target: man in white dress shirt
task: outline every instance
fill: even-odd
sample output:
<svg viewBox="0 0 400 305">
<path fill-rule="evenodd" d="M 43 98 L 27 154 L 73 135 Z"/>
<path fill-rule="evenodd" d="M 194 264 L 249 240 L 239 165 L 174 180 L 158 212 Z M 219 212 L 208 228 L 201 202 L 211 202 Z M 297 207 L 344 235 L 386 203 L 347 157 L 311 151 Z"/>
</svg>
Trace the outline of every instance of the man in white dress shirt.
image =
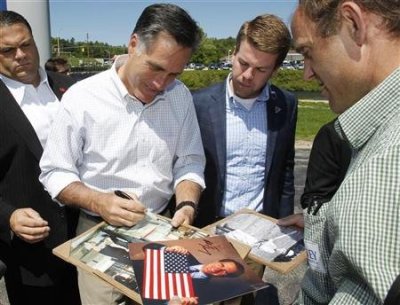
<svg viewBox="0 0 400 305">
<path fill-rule="evenodd" d="M 172 224 L 176 226 L 193 223 L 199 197 L 204 185 L 203 173 L 205 160 L 199 129 L 190 92 L 176 77 L 182 72 L 200 40 L 200 31 L 195 21 L 180 7 L 168 4 L 155 4 L 147 7 L 139 18 L 129 41 L 128 54 L 118 57 L 111 69 L 79 82 L 69 90 L 62 102 L 62 107 L 55 120 L 41 163 L 42 172 L 40 179 L 51 196 L 63 204 L 77 206 L 82 209 L 77 232 L 81 233 L 102 220 L 116 226 L 132 226 L 143 218 L 145 209 L 150 207 L 154 212 L 163 214 L 173 194 L 177 198 Z M 78 275 L 82 304 L 117 304 L 122 297 L 98 280 L 80 271 Z M 125 199 L 115 195 L 114 190 L 123 190 L 132 198 Z"/>
</svg>

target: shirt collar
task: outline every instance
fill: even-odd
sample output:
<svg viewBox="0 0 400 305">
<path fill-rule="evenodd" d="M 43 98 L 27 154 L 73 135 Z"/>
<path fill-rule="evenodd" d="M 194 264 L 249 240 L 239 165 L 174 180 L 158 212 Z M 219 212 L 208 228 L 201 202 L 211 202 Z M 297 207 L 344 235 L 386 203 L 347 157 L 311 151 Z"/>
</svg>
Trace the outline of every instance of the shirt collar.
<svg viewBox="0 0 400 305">
<path fill-rule="evenodd" d="M 256 100 L 256 102 L 266 102 L 268 101 L 270 97 L 270 92 L 269 94 L 270 88 L 270 87 L 269 83 L 267 83 L 259 95 Z M 226 81 L 226 86 L 227 90 L 226 91 L 228 100 L 230 101 L 234 101 L 234 96 L 233 91 L 230 85 L 230 82 L 232 78 L 232 73 L 230 73 L 227 78 Z"/>
<path fill-rule="evenodd" d="M 361 149 L 383 123 L 398 112 L 400 108 L 400 68 L 398 68 L 379 85 L 338 117 L 340 126 L 351 146 L 357 150 Z"/>
<path fill-rule="evenodd" d="M 26 84 L 16 80 L 7 77 L 1 74 L 0 73 L 0 78 L 4 83 L 10 91 L 16 101 L 19 105 L 21 105 L 25 94 L 26 88 L 29 86 L 33 87 L 34 86 L 30 84 Z M 38 87 L 42 85 L 46 85 L 50 88 L 47 75 L 45 71 L 42 67 L 39 67 L 40 82 Z"/>
<path fill-rule="evenodd" d="M 138 102 L 141 103 L 136 97 L 130 94 L 129 93 L 126 87 L 120 78 L 118 74 L 118 71 L 121 66 L 128 60 L 129 56 L 129 54 L 118 55 L 114 63 L 111 68 L 111 78 L 115 85 L 119 93 L 125 102 L 128 102 L 133 100 Z M 164 92 L 156 96 L 154 100 L 150 103 L 145 105 L 145 106 L 154 104 L 154 103 L 160 99 L 163 99 L 167 91 L 174 85 L 176 81 L 169 86 L 168 86 Z"/>
<path fill-rule="evenodd" d="M 110 70 L 111 70 L 111 80 L 112 80 L 120 95 L 125 101 L 129 101 L 130 98 L 132 98 L 129 94 L 128 90 L 127 89 L 120 78 L 118 74 L 118 69 L 125 63 L 129 56 L 128 54 L 124 54 L 117 57 L 112 66 Z"/>
</svg>

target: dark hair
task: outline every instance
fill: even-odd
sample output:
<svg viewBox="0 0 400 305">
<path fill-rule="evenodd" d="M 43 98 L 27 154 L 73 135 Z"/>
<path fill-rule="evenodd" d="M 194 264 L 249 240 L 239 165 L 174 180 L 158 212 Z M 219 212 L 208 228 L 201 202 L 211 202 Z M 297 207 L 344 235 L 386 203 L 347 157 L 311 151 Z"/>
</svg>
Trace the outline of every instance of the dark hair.
<svg viewBox="0 0 400 305">
<path fill-rule="evenodd" d="M 267 14 L 258 16 L 250 21 L 245 22 L 241 27 L 236 38 L 235 55 L 239 50 L 242 41 L 246 40 L 259 51 L 279 55 L 277 59 L 275 67 L 279 67 L 285 59 L 291 45 L 291 36 L 289 30 L 283 21 L 275 15 Z"/>
<path fill-rule="evenodd" d="M 0 29 L 1 27 L 10 26 L 16 24 L 24 24 L 28 29 L 31 35 L 32 35 L 32 30 L 30 25 L 28 21 L 21 15 L 13 11 L 9 11 L 5 10 L 7 11 L 0 11 Z"/>
<path fill-rule="evenodd" d="M 237 260 L 229 259 L 222 259 L 218 261 L 220 262 L 233 263 L 234 263 L 237 269 L 237 271 L 233 273 L 229 273 L 224 276 L 227 277 L 235 277 L 239 276 L 245 272 L 243 265 L 236 261 Z"/>
<path fill-rule="evenodd" d="M 299 7 L 304 11 L 306 16 L 316 23 L 319 34 L 323 37 L 327 37 L 336 34 L 341 21 L 338 11 L 339 6 L 343 3 L 343 0 L 299 0 Z M 398 36 L 400 35 L 400 2 L 397 0 L 353 0 L 352 2 L 356 3 L 365 10 L 381 17 L 382 21 L 381 26 L 385 28 L 388 32 Z"/>
<path fill-rule="evenodd" d="M 70 72 L 70 68 L 67 60 L 63 58 L 59 57 L 55 57 L 47 60 L 47 61 L 45 64 L 45 69 L 48 71 L 50 71 L 62 73 L 66 73 Z"/>
<path fill-rule="evenodd" d="M 197 24 L 186 11 L 178 6 L 171 4 L 154 4 L 145 8 L 138 20 L 132 34 L 137 34 L 142 42 L 144 43 L 146 48 L 156 39 L 159 33 L 164 32 L 172 36 L 179 45 L 190 48 L 194 51 L 199 45 L 201 38 L 201 32 Z"/>
</svg>

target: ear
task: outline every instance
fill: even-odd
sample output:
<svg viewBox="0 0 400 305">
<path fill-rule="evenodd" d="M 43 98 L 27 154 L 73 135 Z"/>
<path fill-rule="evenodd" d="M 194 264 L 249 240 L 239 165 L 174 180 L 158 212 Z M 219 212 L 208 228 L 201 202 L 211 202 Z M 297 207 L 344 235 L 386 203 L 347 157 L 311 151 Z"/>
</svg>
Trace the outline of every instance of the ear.
<svg viewBox="0 0 400 305">
<path fill-rule="evenodd" d="M 133 53 L 138 44 L 138 39 L 139 39 L 136 33 L 133 33 L 131 36 L 128 47 L 128 52 L 129 54 Z"/>
<path fill-rule="evenodd" d="M 342 22 L 343 22 L 342 26 L 347 27 L 350 36 L 357 45 L 360 46 L 365 42 L 367 35 L 367 26 L 364 12 L 359 5 L 352 1 L 346 1 L 341 4 L 340 8 L 340 12 L 342 17 Z"/>
</svg>

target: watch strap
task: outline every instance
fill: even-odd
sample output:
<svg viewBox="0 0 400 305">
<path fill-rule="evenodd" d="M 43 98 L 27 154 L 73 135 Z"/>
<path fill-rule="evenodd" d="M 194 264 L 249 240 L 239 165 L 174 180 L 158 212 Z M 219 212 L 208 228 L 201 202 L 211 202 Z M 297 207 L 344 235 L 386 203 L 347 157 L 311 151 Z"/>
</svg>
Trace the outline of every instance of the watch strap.
<svg viewBox="0 0 400 305">
<path fill-rule="evenodd" d="M 180 203 L 176 205 L 175 212 L 186 206 L 189 206 L 193 208 L 196 216 L 197 212 L 197 204 L 193 203 L 195 202 L 189 201 L 183 201 L 181 202 Z"/>
</svg>

